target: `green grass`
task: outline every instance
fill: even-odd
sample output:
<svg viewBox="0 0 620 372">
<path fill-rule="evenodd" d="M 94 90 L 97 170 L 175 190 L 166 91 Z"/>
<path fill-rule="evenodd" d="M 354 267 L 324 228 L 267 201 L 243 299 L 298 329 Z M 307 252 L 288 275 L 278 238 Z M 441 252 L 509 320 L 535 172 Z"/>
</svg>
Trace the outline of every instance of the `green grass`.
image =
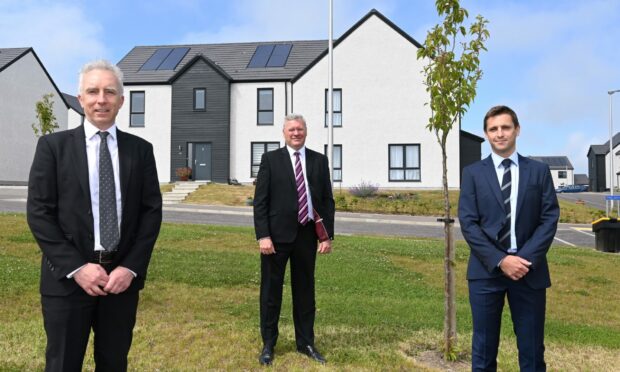
<svg viewBox="0 0 620 372">
<path fill-rule="evenodd" d="M 280 335 L 273 370 L 428 370 L 424 364 L 435 365 L 443 324 L 443 249 L 441 241 L 424 239 L 336 236 L 333 254 L 318 257 L 316 273 L 317 308 L 316 334 L 317 346 L 328 359 L 328 366 L 320 367 L 295 352 L 288 278 L 285 286 Z M 259 254 L 252 230 L 247 228 L 165 224 L 152 257 L 146 288 L 142 291 L 129 368 L 137 371 L 172 370 L 259 370 L 257 356 L 260 349 L 258 319 Z M 611 370 L 620 363 L 620 279 L 615 273 L 620 264 L 620 255 L 606 254 L 587 249 L 553 248 L 549 255 L 554 285 L 549 291 L 546 336 L 548 369 L 565 371 Z M 28 231 L 24 215 L 0 215 L 0 351 L 0 370 L 42 370 L 44 363 L 45 337 L 42 324 L 38 286 L 40 253 Z M 464 274 L 469 252 L 460 241 L 457 245 L 457 310 L 459 338 L 464 362 L 453 367 L 457 370 L 467 370 L 471 331 L 471 320 Z M 518 371 L 517 355 L 510 317 L 507 311 L 503 320 L 500 371 Z M 86 363 L 88 371 L 94 367 L 89 347 Z"/>
<path fill-rule="evenodd" d="M 442 216 L 444 209 L 443 192 L 439 190 L 391 190 L 379 191 L 375 196 L 362 198 L 354 196 L 346 189 L 334 189 L 334 197 L 337 211 L 377 213 L 382 214 L 399 214 L 421 216 Z M 196 204 L 205 204 L 239 206 L 247 205 L 248 198 L 254 197 L 254 186 L 247 185 L 237 186 L 213 183 L 201 186 L 196 192 L 189 195 L 184 202 Z M 603 211 L 590 207 L 563 200 L 560 200 L 561 215 L 560 222 L 565 223 L 579 223 L 588 224 L 604 215 Z M 459 190 L 450 190 L 451 216 L 457 216 Z"/>
</svg>

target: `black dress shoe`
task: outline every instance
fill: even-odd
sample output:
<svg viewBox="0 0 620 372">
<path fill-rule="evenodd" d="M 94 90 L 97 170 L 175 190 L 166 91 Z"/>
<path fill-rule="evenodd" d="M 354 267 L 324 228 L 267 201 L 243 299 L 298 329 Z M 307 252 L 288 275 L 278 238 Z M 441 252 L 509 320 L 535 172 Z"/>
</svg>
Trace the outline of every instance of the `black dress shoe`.
<svg viewBox="0 0 620 372">
<path fill-rule="evenodd" d="M 315 347 L 308 345 L 305 346 L 297 349 L 298 351 L 299 352 L 322 364 L 326 364 L 326 360 L 319 352 Z"/>
<path fill-rule="evenodd" d="M 259 363 L 262 365 L 271 365 L 274 357 L 274 351 L 273 347 L 268 346 L 264 346 L 259 356 Z"/>
</svg>

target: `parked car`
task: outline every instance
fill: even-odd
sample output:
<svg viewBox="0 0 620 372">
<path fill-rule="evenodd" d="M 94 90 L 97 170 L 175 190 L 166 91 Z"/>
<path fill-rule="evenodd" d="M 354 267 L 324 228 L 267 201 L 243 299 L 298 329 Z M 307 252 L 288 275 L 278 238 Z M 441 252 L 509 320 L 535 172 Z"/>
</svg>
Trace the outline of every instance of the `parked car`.
<svg viewBox="0 0 620 372">
<path fill-rule="evenodd" d="M 556 189 L 556 193 L 570 193 L 583 192 L 588 190 L 588 185 L 568 185 L 566 186 L 561 186 L 557 188 Z"/>
</svg>

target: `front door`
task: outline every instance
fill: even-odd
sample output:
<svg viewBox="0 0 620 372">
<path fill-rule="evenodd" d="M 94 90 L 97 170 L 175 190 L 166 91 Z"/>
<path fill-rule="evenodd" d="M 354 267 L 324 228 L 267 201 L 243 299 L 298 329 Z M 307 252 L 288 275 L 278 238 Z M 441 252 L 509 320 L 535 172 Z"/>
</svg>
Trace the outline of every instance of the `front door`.
<svg viewBox="0 0 620 372">
<path fill-rule="evenodd" d="M 193 159 L 193 179 L 197 181 L 200 180 L 211 180 L 211 143 L 194 143 Z"/>
</svg>

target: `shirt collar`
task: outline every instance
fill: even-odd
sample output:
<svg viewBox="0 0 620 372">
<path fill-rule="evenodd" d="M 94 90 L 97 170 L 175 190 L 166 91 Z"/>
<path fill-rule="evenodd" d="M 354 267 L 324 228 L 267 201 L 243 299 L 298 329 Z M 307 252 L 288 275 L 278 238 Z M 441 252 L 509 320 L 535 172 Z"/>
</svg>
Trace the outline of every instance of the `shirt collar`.
<svg viewBox="0 0 620 372">
<path fill-rule="evenodd" d="M 100 130 L 95 126 L 87 120 L 84 121 L 84 126 L 85 136 L 87 140 L 91 140 Z M 109 134 L 112 139 L 116 141 L 117 131 L 117 127 L 114 123 L 111 127 L 106 130 Z"/>
<path fill-rule="evenodd" d="M 301 157 L 301 158 L 305 158 L 305 145 L 301 148 L 298 150 L 296 150 L 287 145 L 286 146 L 290 156 L 293 157 L 295 152 L 299 152 Z"/>
<path fill-rule="evenodd" d="M 500 167 L 502 162 L 505 158 L 491 151 L 491 155 L 493 163 L 496 169 Z M 507 158 L 510 159 L 517 168 L 519 164 L 518 159 L 518 153 L 515 151 Z"/>
</svg>

